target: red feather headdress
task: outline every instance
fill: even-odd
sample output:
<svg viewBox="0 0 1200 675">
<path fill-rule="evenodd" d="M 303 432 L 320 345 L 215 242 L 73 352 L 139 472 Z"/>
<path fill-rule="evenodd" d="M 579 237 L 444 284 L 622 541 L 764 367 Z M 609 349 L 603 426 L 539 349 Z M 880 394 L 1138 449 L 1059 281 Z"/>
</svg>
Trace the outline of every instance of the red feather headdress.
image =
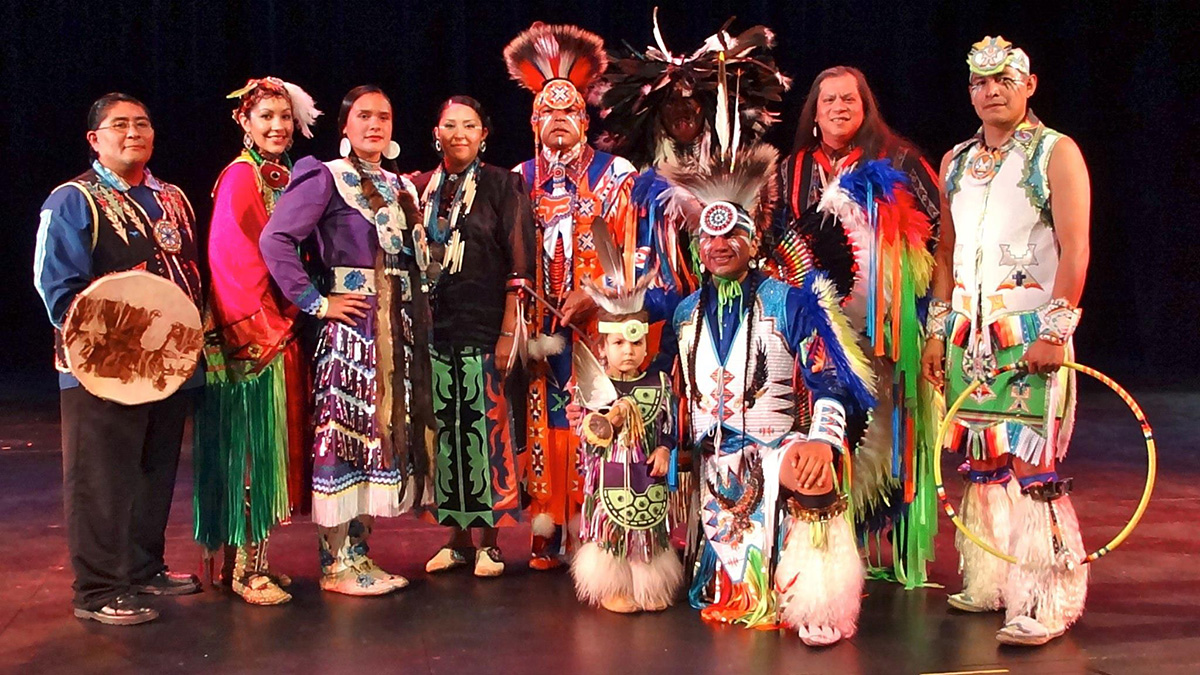
<svg viewBox="0 0 1200 675">
<path fill-rule="evenodd" d="M 570 109 L 584 107 L 585 102 L 582 94 L 604 71 L 608 63 L 603 40 L 595 34 L 572 25 L 550 25 L 538 21 L 511 41 L 504 49 L 504 57 L 510 77 L 536 94 L 534 108 Z"/>
</svg>

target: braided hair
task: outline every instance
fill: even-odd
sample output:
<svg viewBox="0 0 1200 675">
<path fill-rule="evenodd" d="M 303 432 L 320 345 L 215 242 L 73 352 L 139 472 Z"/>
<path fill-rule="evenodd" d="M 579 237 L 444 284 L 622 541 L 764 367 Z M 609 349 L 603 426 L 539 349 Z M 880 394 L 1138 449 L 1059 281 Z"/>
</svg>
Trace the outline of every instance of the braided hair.
<svg viewBox="0 0 1200 675">
<path fill-rule="evenodd" d="M 707 294 L 704 290 L 710 285 L 711 273 L 705 271 L 701 273 L 700 286 L 700 291 L 697 306 L 697 315 L 692 344 L 687 356 L 687 370 L 689 389 L 689 411 L 692 403 L 700 398 L 696 375 L 696 363 L 697 353 L 706 312 L 706 300 Z"/>
<path fill-rule="evenodd" d="M 743 381 L 746 387 L 743 398 L 746 403 L 743 407 L 743 417 L 747 408 L 753 407 L 755 400 L 753 396 L 761 385 L 757 384 L 751 376 L 753 370 L 752 366 L 755 362 L 754 343 L 754 315 L 758 289 L 762 278 L 751 270 L 748 274 L 748 289 L 743 301 L 744 305 L 747 309 L 747 315 L 746 319 L 748 323 L 746 341 L 746 354 L 744 362 L 744 374 Z"/>
</svg>

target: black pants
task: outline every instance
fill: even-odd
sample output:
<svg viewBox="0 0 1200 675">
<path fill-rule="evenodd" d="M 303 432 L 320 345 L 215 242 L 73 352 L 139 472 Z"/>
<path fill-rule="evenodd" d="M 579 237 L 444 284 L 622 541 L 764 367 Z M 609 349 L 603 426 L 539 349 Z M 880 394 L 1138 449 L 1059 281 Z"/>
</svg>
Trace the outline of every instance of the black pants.
<svg viewBox="0 0 1200 675">
<path fill-rule="evenodd" d="M 60 393 L 63 445 L 64 501 L 70 559 L 75 574 L 74 605 L 92 611 L 164 570 L 165 529 L 168 521 L 186 416 L 191 409 L 191 392 L 179 392 L 160 402 L 129 407 L 101 399 L 76 386 Z"/>
</svg>

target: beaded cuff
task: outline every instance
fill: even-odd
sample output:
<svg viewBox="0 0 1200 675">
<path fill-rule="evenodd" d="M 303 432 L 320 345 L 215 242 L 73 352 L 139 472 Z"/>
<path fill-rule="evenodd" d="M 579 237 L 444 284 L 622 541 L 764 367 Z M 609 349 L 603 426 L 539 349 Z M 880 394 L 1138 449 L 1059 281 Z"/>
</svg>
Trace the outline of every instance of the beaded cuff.
<svg viewBox="0 0 1200 675">
<path fill-rule="evenodd" d="M 812 412 L 812 421 L 808 436 L 808 441 L 817 441 L 827 443 L 839 451 L 845 447 L 846 415 L 844 406 L 839 402 L 830 398 L 821 398 L 815 402 Z"/>
<path fill-rule="evenodd" d="M 1080 321 L 1082 310 L 1072 306 L 1064 298 L 1057 298 L 1040 307 L 1037 312 L 1040 323 L 1038 338 L 1059 346 L 1064 345 L 1072 337 Z"/>
<path fill-rule="evenodd" d="M 942 300 L 932 300 L 929 305 L 928 312 L 925 325 L 927 337 L 945 340 L 947 338 L 950 326 L 950 320 L 952 316 L 952 308 L 950 303 Z"/>
</svg>

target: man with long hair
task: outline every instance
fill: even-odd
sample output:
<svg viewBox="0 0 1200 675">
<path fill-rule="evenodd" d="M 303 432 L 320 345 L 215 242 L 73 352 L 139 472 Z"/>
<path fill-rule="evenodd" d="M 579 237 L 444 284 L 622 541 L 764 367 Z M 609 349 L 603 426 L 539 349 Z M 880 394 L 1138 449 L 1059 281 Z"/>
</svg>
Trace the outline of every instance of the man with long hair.
<svg viewBox="0 0 1200 675">
<path fill-rule="evenodd" d="M 912 589 L 926 583 L 926 562 L 932 558 L 936 519 L 932 474 L 931 431 L 918 388 L 921 344 L 919 314 L 924 311 L 932 262 L 931 252 L 940 214 L 937 177 L 917 149 L 887 125 L 862 71 L 847 65 L 824 69 L 813 81 L 800 116 L 793 152 L 780 168 L 778 187 L 784 202 L 775 219 L 775 235 L 787 245 L 789 237 L 812 254 L 813 264 L 838 280 L 840 291 L 847 296 L 844 307 L 874 368 L 880 403 L 868 418 L 850 420 L 850 438 L 857 458 L 851 494 L 860 532 L 891 531 L 892 569 L 875 571 Z"/>
<path fill-rule="evenodd" d="M 940 213 L 937 175 L 915 145 L 894 131 L 884 120 L 874 94 L 862 72 L 852 66 L 835 66 L 819 72 L 811 86 L 800 114 L 791 155 L 781 164 L 780 177 L 793 217 L 797 218 L 808 208 L 818 202 L 828 182 L 841 171 L 851 169 L 860 162 L 886 158 L 909 178 L 909 188 L 931 222 L 936 226 Z M 787 213 L 778 213 L 777 217 L 786 217 Z"/>
</svg>

